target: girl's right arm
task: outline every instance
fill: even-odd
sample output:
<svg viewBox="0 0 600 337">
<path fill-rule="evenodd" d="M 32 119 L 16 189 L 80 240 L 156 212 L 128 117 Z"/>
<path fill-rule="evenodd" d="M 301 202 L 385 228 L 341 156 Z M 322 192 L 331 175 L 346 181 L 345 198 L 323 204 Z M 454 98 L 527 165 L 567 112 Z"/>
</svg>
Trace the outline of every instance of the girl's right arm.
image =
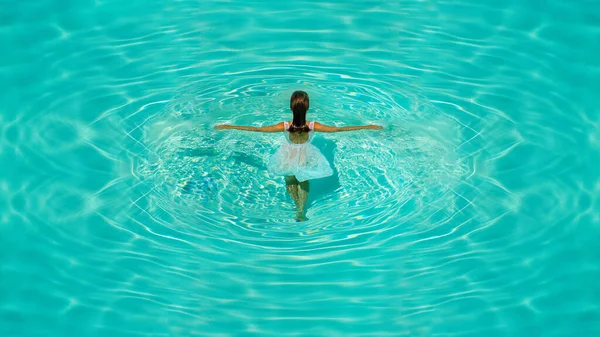
<svg viewBox="0 0 600 337">
<path fill-rule="evenodd" d="M 262 132 L 281 132 L 285 131 L 284 128 L 284 123 L 283 122 L 273 125 L 260 127 L 248 126 L 223 125 L 218 125 L 213 128 L 220 130 L 231 129 L 247 131 Z"/>
<path fill-rule="evenodd" d="M 324 125 L 317 122 L 314 122 L 314 130 L 318 132 L 337 132 L 352 131 L 366 129 L 378 130 L 383 129 L 383 127 L 376 125 L 355 126 L 337 127 Z"/>
</svg>

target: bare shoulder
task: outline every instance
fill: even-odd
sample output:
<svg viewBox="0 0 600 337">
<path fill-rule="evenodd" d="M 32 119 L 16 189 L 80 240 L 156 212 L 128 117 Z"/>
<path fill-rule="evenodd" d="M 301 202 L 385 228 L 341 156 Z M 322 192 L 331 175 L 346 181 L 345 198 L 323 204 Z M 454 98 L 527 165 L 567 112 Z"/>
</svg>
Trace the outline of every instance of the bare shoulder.
<svg viewBox="0 0 600 337">
<path fill-rule="evenodd" d="M 316 121 L 314 121 L 314 130 L 318 132 L 334 132 L 338 129 L 336 127 L 325 125 L 320 123 Z"/>
<path fill-rule="evenodd" d="M 285 122 L 281 122 L 276 124 L 271 125 L 271 127 L 276 127 L 283 128 L 285 124 Z"/>
<path fill-rule="evenodd" d="M 265 126 L 257 129 L 257 131 L 266 132 L 280 132 L 285 131 L 284 128 L 284 122 L 280 122 L 280 123 L 268 126 Z"/>
</svg>

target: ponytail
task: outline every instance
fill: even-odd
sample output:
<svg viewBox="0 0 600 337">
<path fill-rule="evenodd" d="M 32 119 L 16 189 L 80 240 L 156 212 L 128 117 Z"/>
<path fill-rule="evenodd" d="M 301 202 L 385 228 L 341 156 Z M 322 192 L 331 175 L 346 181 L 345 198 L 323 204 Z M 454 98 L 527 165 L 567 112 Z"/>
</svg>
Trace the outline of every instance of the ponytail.
<svg viewBox="0 0 600 337">
<path fill-rule="evenodd" d="M 292 94 L 290 102 L 290 107 L 293 112 L 293 121 L 287 131 L 297 133 L 305 132 L 309 132 L 310 128 L 306 124 L 306 113 L 309 107 L 309 98 L 307 93 L 303 91 L 297 91 Z"/>
</svg>

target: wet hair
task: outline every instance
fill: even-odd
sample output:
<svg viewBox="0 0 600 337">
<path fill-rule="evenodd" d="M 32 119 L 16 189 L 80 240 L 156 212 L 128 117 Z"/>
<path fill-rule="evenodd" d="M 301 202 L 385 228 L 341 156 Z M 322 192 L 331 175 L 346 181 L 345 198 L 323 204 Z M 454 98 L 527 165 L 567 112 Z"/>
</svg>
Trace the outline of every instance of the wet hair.
<svg viewBox="0 0 600 337">
<path fill-rule="evenodd" d="M 292 95 L 290 101 L 290 108 L 293 113 L 293 119 L 292 123 L 288 129 L 289 132 L 293 132 L 297 133 L 304 132 L 309 132 L 310 128 L 306 124 L 306 113 L 309 108 L 309 98 L 307 93 L 303 91 L 295 91 Z"/>
</svg>

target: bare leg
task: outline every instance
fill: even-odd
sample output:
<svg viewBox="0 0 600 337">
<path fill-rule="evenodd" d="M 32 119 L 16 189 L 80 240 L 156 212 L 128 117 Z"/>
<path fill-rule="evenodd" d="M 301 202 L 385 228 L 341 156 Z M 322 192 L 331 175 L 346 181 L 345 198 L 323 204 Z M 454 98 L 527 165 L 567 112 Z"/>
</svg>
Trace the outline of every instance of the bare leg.
<svg viewBox="0 0 600 337">
<path fill-rule="evenodd" d="M 309 187 L 309 182 L 307 179 L 306 181 L 300 182 L 297 190 L 298 194 L 297 211 L 296 219 L 300 221 L 302 221 L 307 220 L 305 216 L 305 206 L 310 188 Z"/>
<path fill-rule="evenodd" d="M 299 183 L 295 177 L 296 176 L 286 176 L 285 179 L 286 183 L 286 187 L 288 192 L 294 201 L 297 207 L 299 201 L 298 192 L 298 185 Z"/>
</svg>

